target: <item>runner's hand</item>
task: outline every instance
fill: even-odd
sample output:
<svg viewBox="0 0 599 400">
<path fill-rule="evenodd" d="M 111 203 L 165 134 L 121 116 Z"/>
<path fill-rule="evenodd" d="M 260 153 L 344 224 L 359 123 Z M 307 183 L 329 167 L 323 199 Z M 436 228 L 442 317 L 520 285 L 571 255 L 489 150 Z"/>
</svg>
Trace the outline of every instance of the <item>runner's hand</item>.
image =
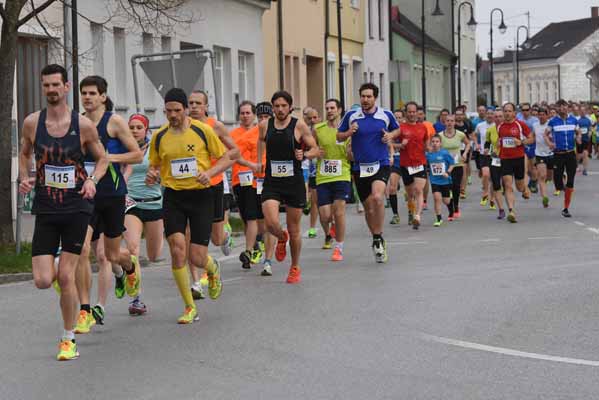
<svg viewBox="0 0 599 400">
<path fill-rule="evenodd" d="M 325 157 L 326 153 L 324 149 L 320 148 L 319 150 L 318 157 L 319 159 L 323 159 Z"/>
<path fill-rule="evenodd" d="M 350 128 L 350 131 L 352 135 L 358 131 L 359 127 L 357 122 L 353 122 Z"/>
<path fill-rule="evenodd" d="M 146 185 L 150 186 L 155 184 L 159 182 L 160 178 L 160 173 L 158 169 L 150 168 L 149 168 L 146 174 L 146 177 L 145 181 Z"/>
<path fill-rule="evenodd" d="M 523 141 L 521 139 L 515 138 L 514 137 L 514 142 L 516 146 L 520 146 L 523 145 Z"/>
<path fill-rule="evenodd" d="M 207 186 L 210 184 L 210 178 L 206 172 L 201 172 L 197 177 L 197 181 L 202 184 L 202 185 Z"/>
<path fill-rule="evenodd" d="M 445 178 L 448 178 L 449 176 L 449 175 L 446 171 L 445 174 L 444 172 L 442 176 Z"/>
<path fill-rule="evenodd" d="M 30 192 L 33 188 L 33 186 L 35 182 L 35 178 L 31 177 L 28 177 L 20 181 L 19 186 L 19 193 L 24 194 L 26 194 Z"/>
<path fill-rule="evenodd" d="M 264 172 L 263 169 L 264 168 L 262 164 L 261 163 L 257 163 L 256 165 L 256 169 L 255 172 L 261 174 Z"/>
<path fill-rule="evenodd" d="M 301 149 L 296 149 L 295 152 L 295 156 L 297 160 L 302 161 L 304 157 L 304 151 Z"/>
<path fill-rule="evenodd" d="M 391 134 L 388 132 L 384 130 L 383 131 L 382 142 L 385 143 L 389 143 L 391 140 Z"/>
<path fill-rule="evenodd" d="M 94 182 L 90 179 L 86 179 L 79 194 L 82 194 L 84 199 L 88 199 L 89 200 L 93 199 L 96 193 L 96 186 Z"/>
<path fill-rule="evenodd" d="M 261 171 L 261 165 L 256 163 L 250 163 L 250 169 L 255 173 L 260 173 Z"/>
</svg>

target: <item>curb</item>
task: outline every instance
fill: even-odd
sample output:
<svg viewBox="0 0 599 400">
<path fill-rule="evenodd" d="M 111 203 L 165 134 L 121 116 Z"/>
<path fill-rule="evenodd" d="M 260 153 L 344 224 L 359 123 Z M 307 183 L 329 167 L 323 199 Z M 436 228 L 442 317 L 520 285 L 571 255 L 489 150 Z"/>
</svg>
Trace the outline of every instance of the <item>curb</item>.
<svg viewBox="0 0 599 400">
<path fill-rule="evenodd" d="M 31 280 L 34 278 L 33 277 L 32 273 L 13 273 L 11 274 L 0 274 L 0 285 L 3 284 L 18 282 Z"/>
</svg>

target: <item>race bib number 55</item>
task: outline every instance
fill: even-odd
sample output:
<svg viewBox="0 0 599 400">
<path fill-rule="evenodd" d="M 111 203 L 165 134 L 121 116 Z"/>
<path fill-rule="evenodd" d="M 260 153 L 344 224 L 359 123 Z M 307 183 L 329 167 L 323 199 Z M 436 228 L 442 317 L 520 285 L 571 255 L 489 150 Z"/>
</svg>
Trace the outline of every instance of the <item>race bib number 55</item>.
<svg viewBox="0 0 599 400">
<path fill-rule="evenodd" d="M 197 164 L 195 156 L 190 158 L 183 158 L 179 159 L 171 160 L 171 172 L 172 176 L 176 179 L 184 179 L 198 176 Z"/>
<path fill-rule="evenodd" d="M 271 173 L 272 177 L 282 178 L 283 177 L 290 177 L 294 175 L 293 161 L 289 160 L 290 161 L 271 161 Z"/>
</svg>

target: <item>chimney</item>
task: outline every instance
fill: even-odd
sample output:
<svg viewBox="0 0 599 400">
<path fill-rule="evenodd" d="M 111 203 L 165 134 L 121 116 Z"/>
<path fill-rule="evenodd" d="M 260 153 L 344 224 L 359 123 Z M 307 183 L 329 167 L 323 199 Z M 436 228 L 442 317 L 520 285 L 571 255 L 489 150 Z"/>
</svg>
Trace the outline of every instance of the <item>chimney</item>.
<svg viewBox="0 0 599 400">
<path fill-rule="evenodd" d="M 592 7 L 591 8 L 591 17 L 594 18 L 599 18 L 599 8 L 598 6 L 594 6 Z"/>
</svg>

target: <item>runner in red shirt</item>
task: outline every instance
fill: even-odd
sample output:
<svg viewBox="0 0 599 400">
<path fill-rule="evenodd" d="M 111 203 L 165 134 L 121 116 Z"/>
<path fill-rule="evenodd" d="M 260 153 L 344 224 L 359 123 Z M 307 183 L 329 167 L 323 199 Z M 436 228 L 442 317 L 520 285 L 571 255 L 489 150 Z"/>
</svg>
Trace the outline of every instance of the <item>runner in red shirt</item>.
<svg viewBox="0 0 599 400">
<path fill-rule="evenodd" d="M 400 147 L 401 151 L 400 164 L 400 168 L 403 182 L 408 194 L 408 207 L 414 216 L 412 224 L 413 229 L 418 229 L 423 205 L 423 190 L 427 182 L 426 165 L 426 158 L 425 153 L 429 146 L 429 136 L 425 126 L 421 123 L 417 123 L 417 104 L 413 102 L 409 102 L 406 106 L 406 123 L 401 124 L 399 139 L 401 143 Z"/>
<path fill-rule="evenodd" d="M 498 141 L 499 153 L 501 161 L 501 173 L 503 182 L 504 192 L 509 211 L 507 218 L 509 222 L 513 223 L 517 222 L 514 210 L 515 200 L 513 189 L 513 181 L 515 177 L 516 187 L 523 195 L 526 200 L 529 197 L 528 190 L 525 184 L 525 150 L 524 146 L 535 142 L 534 135 L 525 123 L 515 119 L 515 105 L 511 103 L 507 103 L 503 106 L 504 118 L 504 122 L 498 126 Z"/>
</svg>

